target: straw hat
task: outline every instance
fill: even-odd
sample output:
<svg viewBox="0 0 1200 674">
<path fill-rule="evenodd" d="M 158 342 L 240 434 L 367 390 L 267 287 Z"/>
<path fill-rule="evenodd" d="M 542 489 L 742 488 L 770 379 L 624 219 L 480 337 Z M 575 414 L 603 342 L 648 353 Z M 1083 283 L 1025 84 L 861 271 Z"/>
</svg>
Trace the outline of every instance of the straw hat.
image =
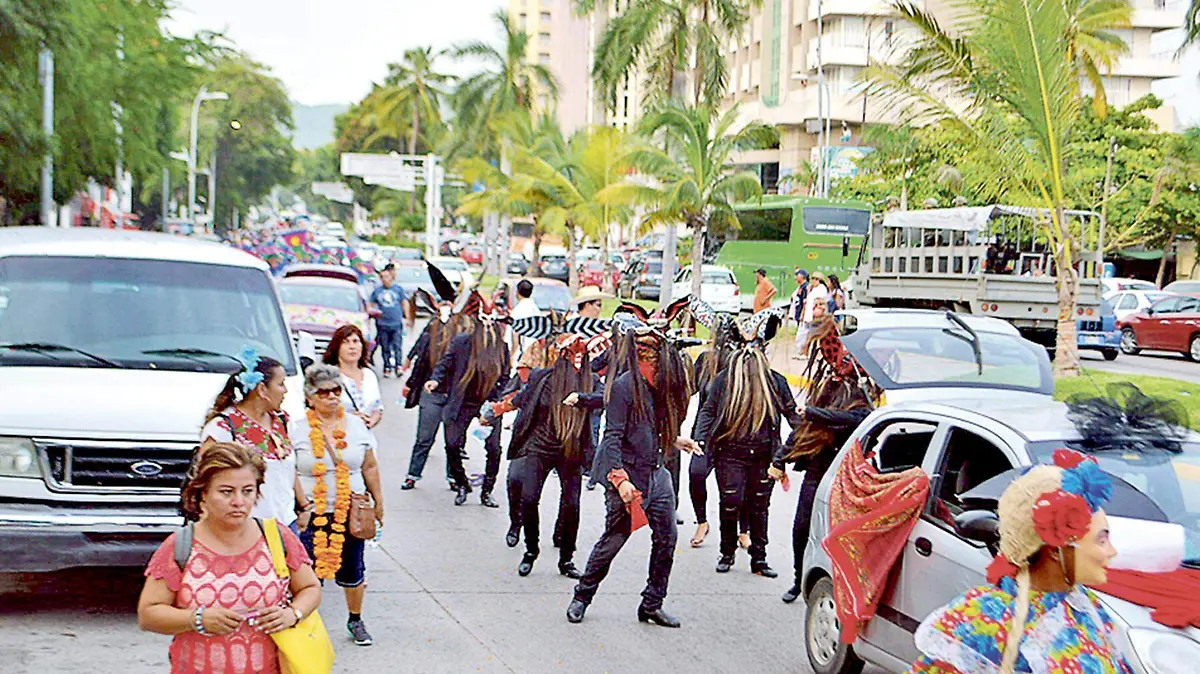
<svg viewBox="0 0 1200 674">
<path fill-rule="evenodd" d="M 576 307 L 583 303 L 593 301 L 613 298 L 613 296 L 602 292 L 597 286 L 587 285 L 582 287 L 572 301 L 572 305 Z"/>
</svg>

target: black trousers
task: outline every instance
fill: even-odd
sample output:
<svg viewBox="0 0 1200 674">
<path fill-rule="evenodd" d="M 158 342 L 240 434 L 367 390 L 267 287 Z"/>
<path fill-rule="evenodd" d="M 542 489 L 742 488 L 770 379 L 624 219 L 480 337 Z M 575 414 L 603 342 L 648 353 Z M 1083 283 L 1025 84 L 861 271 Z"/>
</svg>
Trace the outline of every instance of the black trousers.
<svg viewBox="0 0 1200 674">
<path fill-rule="evenodd" d="M 561 487 L 556 530 L 561 560 L 567 561 L 572 558 L 576 549 L 580 516 L 580 500 L 582 485 L 582 467 L 578 464 L 567 462 L 565 458 L 533 453 L 522 459 L 522 518 L 527 552 L 537 556 L 540 552 L 540 500 L 545 483 L 551 471 L 557 471 Z"/>
<path fill-rule="evenodd" d="M 748 457 L 717 455 L 715 460 L 718 485 L 720 492 L 720 551 L 723 556 L 731 556 L 736 552 L 739 520 L 744 510 L 748 515 L 751 544 L 749 550 L 752 566 L 765 565 L 767 544 L 768 508 L 774 482 L 767 474 L 771 459 L 770 453 L 764 453 L 762 457 Z"/>
<path fill-rule="evenodd" d="M 489 493 L 493 490 L 497 481 L 502 454 L 501 445 L 501 434 L 502 422 L 500 418 L 492 424 L 490 433 L 485 441 L 486 459 L 485 477 L 482 486 L 483 491 Z"/>
<path fill-rule="evenodd" d="M 511 528 L 517 529 L 522 527 L 523 518 L 522 513 L 524 476 L 526 457 L 520 457 L 509 461 L 506 479 L 508 510 Z"/>
<path fill-rule="evenodd" d="M 469 479 L 465 471 L 464 460 L 464 452 L 467 434 L 472 420 L 478 416 L 481 405 L 464 402 L 456 416 L 445 415 L 443 420 L 445 445 L 451 481 L 457 486 L 470 489 Z"/>
<path fill-rule="evenodd" d="M 689 461 L 689 494 L 695 515 L 697 525 L 707 522 L 707 478 L 713 472 L 715 465 L 710 454 L 706 452 L 701 454 L 692 454 Z M 739 518 L 739 530 L 744 533 L 749 531 L 749 506 L 743 508 Z"/>
<path fill-rule="evenodd" d="M 801 585 L 804 554 L 807 548 L 815 494 L 820 483 L 836 455 L 836 451 L 827 451 L 811 460 L 805 471 L 800 490 L 795 518 L 793 524 L 792 538 L 794 562 L 795 579 L 796 585 Z"/>
<path fill-rule="evenodd" d="M 676 501 L 673 494 L 669 471 L 660 467 L 652 475 L 647 494 L 643 495 L 643 507 L 648 518 L 651 538 L 651 549 L 647 584 L 642 593 L 642 607 L 653 612 L 661 607 L 666 596 L 677 536 L 675 517 Z M 612 562 L 631 534 L 631 519 L 624 503 L 615 489 L 606 486 L 606 518 L 605 529 L 590 555 L 584 574 L 574 591 L 574 598 L 586 604 L 591 603 L 600 584 L 609 572 Z"/>
</svg>

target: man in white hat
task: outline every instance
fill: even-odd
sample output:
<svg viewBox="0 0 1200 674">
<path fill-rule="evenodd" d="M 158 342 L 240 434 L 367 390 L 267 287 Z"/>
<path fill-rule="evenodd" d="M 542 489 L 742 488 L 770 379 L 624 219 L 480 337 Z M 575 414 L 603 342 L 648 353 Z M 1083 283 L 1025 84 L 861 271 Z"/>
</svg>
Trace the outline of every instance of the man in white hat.
<svg viewBox="0 0 1200 674">
<path fill-rule="evenodd" d="M 603 300 L 612 298 L 614 296 L 601 292 L 597 286 L 588 285 L 582 287 L 579 292 L 572 301 L 576 312 L 579 316 L 591 318 L 599 318 L 601 314 Z"/>
</svg>

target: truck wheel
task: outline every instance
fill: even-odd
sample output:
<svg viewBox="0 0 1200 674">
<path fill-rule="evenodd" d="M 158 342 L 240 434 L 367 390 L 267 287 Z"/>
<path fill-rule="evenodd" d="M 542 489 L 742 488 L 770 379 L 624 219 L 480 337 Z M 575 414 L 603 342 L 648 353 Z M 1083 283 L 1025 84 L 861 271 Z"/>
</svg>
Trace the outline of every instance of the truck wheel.
<svg viewBox="0 0 1200 674">
<path fill-rule="evenodd" d="M 1138 346 L 1138 341 L 1135 331 L 1130 327 L 1126 327 L 1122 330 L 1120 351 L 1127 355 L 1138 355 L 1141 350 Z"/>
<path fill-rule="evenodd" d="M 1188 356 L 1193 362 L 1200 362 L 1200 334 L 1196 335 L 1193 335 L 1190 341 Z"/>
<path fill-rule="evenodd" d="M 1101 351 L 1103 356 L 1106 361 L 1112 361 L 1116 360 L 1119 354 L 1119 350 L 1115 349 L 1105 349 Z"/>
<path fill-rule="evenodd" d="M 807 612 L 805 628 L 806 638 L 806 648 L 811 666 L 816 674 L 860 674 L 865 663 L 855 655 L 851 646 L 840 641 L 840 625 L 835 605 L 833 584 L 830 578 L 826 577 L 819 580 L 809 593 L 806 600 Z"/>
</svg>

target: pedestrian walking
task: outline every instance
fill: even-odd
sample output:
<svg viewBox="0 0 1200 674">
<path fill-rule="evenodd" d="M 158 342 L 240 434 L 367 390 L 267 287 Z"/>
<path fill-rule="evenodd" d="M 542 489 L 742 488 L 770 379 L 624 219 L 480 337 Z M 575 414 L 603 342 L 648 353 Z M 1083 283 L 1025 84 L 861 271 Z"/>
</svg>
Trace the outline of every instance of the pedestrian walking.
<svg viewBox="0 0 1200 674">
<path fill-rule="evenodd" d="M 302 486 L 313 503 L 313 515 L 300 538 L 314 561 L 316 576 L 322 581 L 332 579 L 344 590 L 348 612 L 347 630 L 356 645 L 369 647 L 374 641 L 362 618 L 366 584 L 364 552 L 366 535 L 355 530 L 359 522 L 355 510 L 367 509 L 367 516 L 382 526 L 384 519 L 384 504 L 376 454 L 376 440 L 360 416 L 348 414 L 342 403 L 344 375 L 334 366 L 314 365 L 306 371 L 304 384 L 307 413 L 291 422 L 291 431 L 296 440 L 297 464 Z"/>
<path fill-rule="evenodd" d="M 568 622 L 581 622 L 602 580 L 606 577 L 613 560 L 634 530 L 634 517 L 651 527 L 651 553 L 649 577 L 638 612 L 638 620 L 667 627 L 679 627 L 681 622 L 663 610 L 677 535 L 675 518 L 676 502 L 669 473 L 664 466 L 665 453 L 700 450 L 695 441 L 679 435 L 690 395 L 686 362 L 664 334 L 643 324 L 631 322 L 621 338 L 626 359 L 621 372 L 606 391 L 605 428 L 593 470 L 606 477 L 606 522 L 604 531 L 593 550 L 567 611 Z"/>
<path fill-rule="evenodd" d="M 381 285 L 375 288 L 370 297 L 371 309 L 375 316 L 377 341 L 382 352 L 383 366 L 383 377 L 389 377 L 399 374 L 403 345 L 403 337 L 405 318 L 409 312 L 409 301 L 403 289 L 395 284 L 396 273 L 394 264 L 390 262 L 380 272 Z M 408 327 L 412 327 L 411 320 Z"/>
<path fill-rule="evenodd" d="M 421 478 L 430 452 L 442 423 L 443 411 L 447 398 L 446 391 L 425 392 L 424 385 L 432 374 L 434 366 L 448 350 L 451 342 L 458 330 L 459 318 L 452 314 L 450 303 L 444 302 L 436 306 L 434 314 L 409 352 L 405 368 L 410 372 L 402 390 L 406 408 L 418 407 L 417 429 L 406 477 L 401 490 L 412 490 Z M 447 482 L 454 488 L 447 463 L 446 470 Z"/>
<path fill-rule="evenodd" d="M 298 480 L 293 446 L 289 438 L 287 414 L 281 410 L 286 393 L 285 371 L 281 363 L 269 357 L 257 355 L 254 349 L 246 346 L 238 356 L 242 370 L 231 375 L 215 399 L 201 431 L 200 457 L 215 443 L 238 443 L 256 452 L 264 461 L 264 479 L 261 496 L 254 503 L 253 516 L 262 519 L 273 518 L 297 532 L 297 510 L 307 507 L 307 500 Z"/>
<path fill-rule="evenodd" d="M 383 403 L 378 378 L 370 367 L 366 351 L 366 341 L 360 329 L 356 326 L 347 324 L 336 329 L 323 356 L 322 363 L 337 367 L 342 374 L 343 382 L 342 402 L 346 409 L 363 420 L 368 429 L 373 429 L 383 418 Z"/>
<path fill-rule="evenodd" d="M 814 272 L 810 278 L 806 295 L 803 322 L 806 333 L 812 330 L 813 326 L 828 313 L 829 301 L 830 296 L 828 282 L 822 272 Z"/>
<path fill-rule="evenodd" d="M 762 267 L 755 271 L 756 279 L 756 285 L 753 306 L 754 314 L 769 309 L 777 293 L 777 289 L 770 281 L 767 277 L 767 272 Z"/>
<path fill-rule="evenodd" d="M 281 670 L 278 649 L 271 635 L 293 627 L 319 607 L 322 591 L 305 549 L 291 529 L 270 519 L 265 521 L 252 517 L 265 485 L 267 466 L 261 453 L 251 447 L 227 442 L 211 442 L 199 457 L 183 494 L 184 509 L 196 523 L 168 536 L 153 554 L 145 570 L 146 579 L 137 606 L 138 623 L 142 630 L 174 636 L 168 653 L 172 673 L 278 674 Z M 290 573 L 283 579 L 276 572 L 264 527 L 277 527 Z"/>
</svg>

